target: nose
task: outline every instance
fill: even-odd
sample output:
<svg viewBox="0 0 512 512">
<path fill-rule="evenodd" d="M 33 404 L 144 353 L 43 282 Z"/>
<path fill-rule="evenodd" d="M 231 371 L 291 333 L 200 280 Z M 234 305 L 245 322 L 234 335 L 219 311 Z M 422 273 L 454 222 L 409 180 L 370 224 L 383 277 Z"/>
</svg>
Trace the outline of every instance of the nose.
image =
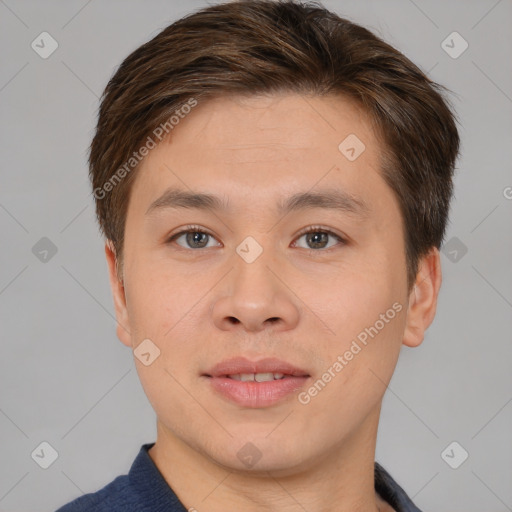
<svg viewBox="0 0 512 512">
<path fill-rule="evenodd" d="M 220 330 L 244 330 L 248 332 L 259 332 L 270 328 L 276 331 L 284 331 L 294 328 L 298 323 L 300 315 L 299 300 L 280 275 L 277 262 L 266 256 L 266 250 L 254 261 L 249 263 L 235 253 L 233 257 L 233 268 L 224 279 L 211 307 L 214 323 Z"/>
</svg>

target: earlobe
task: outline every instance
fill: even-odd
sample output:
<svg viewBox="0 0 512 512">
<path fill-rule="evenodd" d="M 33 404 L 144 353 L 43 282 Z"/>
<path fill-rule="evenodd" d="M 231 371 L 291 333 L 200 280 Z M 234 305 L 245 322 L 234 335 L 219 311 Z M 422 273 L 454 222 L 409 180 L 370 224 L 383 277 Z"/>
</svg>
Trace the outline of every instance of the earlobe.
<svg viewBox="0 0 512 512">
<path fill-rule="evenodd" d="M 432 248 L 428 254 L 422 257 L 414 285 L 409 297 L 409 303 L 403 339 L 403 344 L 410 347 L 415 347 L 420 345 L 423 341 L 425 332 L 432 322 L 435 316 L 438 296 L 442 280 L 440 257 L 439 252 L 437 248 Z"/>
<path fill-rule="evenodd" d="M 125 289 L 123 284 L 119 279 L 117 272 L 117 265 L 118 263 L 114 247 L 111 241 L 107 239 L 105 246 L 105 252 L 109 273 L 110 284 L 114 302 L 117 323 L 116 332 L 119 339 L 124 345 L 131 347 L 132 345 L 129 327 L 129 318 L 126 305 Z"/>
</svg>

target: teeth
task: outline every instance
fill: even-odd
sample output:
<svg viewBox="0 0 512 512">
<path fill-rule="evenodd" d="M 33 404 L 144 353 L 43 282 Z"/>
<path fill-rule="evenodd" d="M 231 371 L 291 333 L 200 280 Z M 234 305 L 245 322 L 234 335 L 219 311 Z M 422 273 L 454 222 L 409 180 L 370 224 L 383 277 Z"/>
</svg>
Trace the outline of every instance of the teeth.
<svg viewBox="0 0 512 512">
<path fill-rule="evenodd" d="M 263 382 L 270 381 L 274 380 L 274 376 L 273 373 L 257 373 L 259 374 L 255 374 L 254 377 L 255 381 L 259 382 Z"/>
<path fill-rule="evenodd" d="M 279 380 L 284 378 L 284 374 L 280 373 L 259 373 L 255 374 L 241 374 L 229 375 L 231 379 L 246 382 L 254 382 L 252 381 L 261 382 L 265 382 L 275 380 Z"/>
</svg>

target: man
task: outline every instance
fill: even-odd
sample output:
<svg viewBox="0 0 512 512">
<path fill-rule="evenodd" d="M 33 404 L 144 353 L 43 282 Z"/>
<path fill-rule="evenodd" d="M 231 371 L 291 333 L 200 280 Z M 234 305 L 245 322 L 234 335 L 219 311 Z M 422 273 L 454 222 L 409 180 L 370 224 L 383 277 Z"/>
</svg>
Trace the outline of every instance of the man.
<svg viewBox="0 0 512 512">
<path fill-rule="evenodd" d="M 157 441 L 143 445 L 128 475 L 120 476 L 97 493 L 82 496 L 59 511 L 297 511 L 418 511 L 405 492 L 374 459 L 380 407 L 402 346 L 418 347 L 434 317 L 441 278 L 439 251 L 447 220 L 459 140 L 452 113 L 435 85 L 407 58 L 363 28 L 311 3 L 246 0 L 211 6 L 175 22 L 127 57 L 106 87 L 90 155 L 90 171 L 99 222 L 103 235 L 121 342 L 132 348 L 139 377 L 157 416 Z"/>
</svg>

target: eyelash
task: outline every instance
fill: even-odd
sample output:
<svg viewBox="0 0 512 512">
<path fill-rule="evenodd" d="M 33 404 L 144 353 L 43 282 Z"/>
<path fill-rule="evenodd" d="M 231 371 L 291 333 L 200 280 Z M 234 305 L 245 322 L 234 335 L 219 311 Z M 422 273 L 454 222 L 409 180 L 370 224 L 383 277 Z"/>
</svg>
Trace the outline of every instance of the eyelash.
<svg viewBox="0 0 512 512">
<path fill-rule="evenodd" d="M 310 226 L 299 233 L 296 238 L 296 240 L 309 233 L 325 233 L 334 237 L 344 246 L 347 242 L 344 238 L 330 230 L 321 226 Z M 182 235 L 189 233 L 198 233 L 205 234 L 211 237 L 215 238 L 215 236 L 207 231 L 196 225 L 188 225 L 182 230 L 172 235 L 167 239 L 166 243 L 169 244 Z M 325 249 L 304 249 L 312 252 L 327 252 L 336 248 L 339 244 Z M 178 245 L 180 249 L 191 251 L 197 251 L 201 249 L 190 249 L 182 247 Z"/>
</svg>

